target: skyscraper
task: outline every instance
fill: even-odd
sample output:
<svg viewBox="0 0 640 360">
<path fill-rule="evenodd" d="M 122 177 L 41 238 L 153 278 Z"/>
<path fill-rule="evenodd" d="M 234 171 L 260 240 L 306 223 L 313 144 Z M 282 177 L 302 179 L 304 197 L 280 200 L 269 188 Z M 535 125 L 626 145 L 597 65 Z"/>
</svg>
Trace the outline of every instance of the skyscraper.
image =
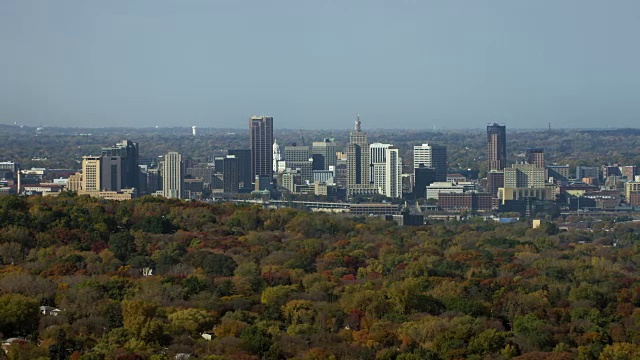
<svg viewBox="0 0 640 360">
<path fill-rule="evenodd" d="M 504 187 L 515 188 L 544 188 L 546 183 L 545 174 L 545 168 L 540 168 L 532 164 L 513 164 L 511 168 L 504 168 Z"/>
<path fill-rule="evenodd" d="M 303 183 L 306 182 L 313 183 L 313 168 L 311 151 L 309 146 L 285 146 L 284 151 L 284 156 L 287 168 L 294 170 L 296 169 L 300 169 Z"/>
<path fill-rule="evenodd" d="M 162 165 L 163 196 L 167 198 L 183 198 L 183 183 L 184 179 L 183 172 L 183 164 L 181 155 L 176 152 L 168 152 L 164 157 L 164 161 Z"/>
<path fill-rule="evenodd" d="M 223 160 L 223 191 L 226 193 L 237 193 L 239 189 L 239 163 L 238 159 L 233 155 L 227 155 Z"/>
<path fill-rule="evenodd" d="M 312 146 L 313 168 L 315 170 L 329 170 L 329 166 L 336 166 L 337 162 L 336 151 L 336 146 L 335 142 L 331 139 L 325 139 L 320 142 L 313 142 Z"/>
<path fill-rule="evenodd" d="M 258 176 L 270 179 L 273 177 L 273 118 L 265 116 L 252 116 L 249 123 L 250 129 L 250 138 L 251 168 L 251 176 L 252 182 Z"/>
<path fill-rule="evenodd" d="M 124 140 L 111 147 L 102 148 L 103 166 L 102 177 L 103 175 L 103 188 L 113 191 L 118 191 L 122 189 L 126 189 L 135 188 L 137 193 L 139 189 L 140 174 L 139 165 L 139 155 L 138 144 L 128 140 Z"/>
<path fill-rule="evenodd" d="M 447 178 L 447 150 L 446 146 L 431 144 L 427 143 L 418 146 L 414 146 L 414 169 L 422 166 L 435 169 L 435 182 L 445 182 Z"/>
<path fill-rule="evenodd" d="M 487 159 L 489 167 L 489 170 L 503 170 L 506 166 L 506 125 L 494 123 L 487 126 Z"/>
<path fill-rule="evenodd" d="M 355 124 L 355 129 L 350 134 L 350 141 L 347 147 L 347 188 L 360 184 L 370 184 L 370 175 L 369 146 L 367 134 L 361 131 L 361 122 L 358 114 Z"/>
<path fill-rule="evenodd" d="M 239 188 L 242 189 L 252 189 L 251 166 L 251 155 L 249 149 L 232 149 L 228 151 L 228 155 L 232 155 L 236 157 L 238 164 Z"/>
<path fill-rule="evenodd" d="M 102 167 L 102 157 L 98 156 L 84 156 L 82 162 L 82 182 L 81 189 L 84 191 L 101 191 L 102 189 L 101 179 Z"/>
<path fill-rule="evenodd" d="M 385 149 L 385 180 L 384 195 L 393 198 L 402 198 L 402 161 L 399 155 L 399 148 L 392 146 Z"/>
<path fill-rule="evenodd" d="M 122 167 L 123 163 L 121 156 L 102 156 L 102 167 L 101 190 L 110 191 L 119 191 L 123 188 L 122 184 L 123 178 L 123 171 Z"/>
<path fill-rule="evenodd" d="M 386 154 L 386 150 L 393 146 L 390 144 L 374 143 L 369 145 L 370 162 L 371 180 L 375 186 L 384 191 L 386 187 L 387 177 L 386 161 L 387 159 Z"/>
</svg>

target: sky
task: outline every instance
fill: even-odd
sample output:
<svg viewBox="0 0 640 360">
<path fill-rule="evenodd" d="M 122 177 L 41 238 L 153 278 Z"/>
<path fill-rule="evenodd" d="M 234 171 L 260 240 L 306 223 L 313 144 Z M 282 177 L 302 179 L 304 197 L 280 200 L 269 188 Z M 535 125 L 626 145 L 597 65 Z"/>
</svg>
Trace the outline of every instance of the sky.
<svg viewBox="0 0 640 360">
<path fill-rule="evenodd" d="M 490 122 L 501 122 L 512 128 L 561 128 L 638 127 L 640 123 L 640 45 L 640 1 L 634 0 L 348 0 L 226 0 L 95 0 L 1 0 L 0 9 L 0 123 L 39 126 L 85 126 L 96 127 L 127 126 L 190 126 L 228 128 L 247 128 L 250 115 L 273 115 L 275 127 L 298 129 L 351 129 L 358 113 L 364 128 L 444 129 L 481 128 Z"/>
</svg>

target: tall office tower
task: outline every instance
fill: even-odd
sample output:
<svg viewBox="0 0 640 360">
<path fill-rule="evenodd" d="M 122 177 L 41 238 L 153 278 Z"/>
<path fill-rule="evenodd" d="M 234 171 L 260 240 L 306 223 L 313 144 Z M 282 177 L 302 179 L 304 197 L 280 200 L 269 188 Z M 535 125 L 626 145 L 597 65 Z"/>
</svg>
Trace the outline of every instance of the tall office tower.
<svg viewBox="0 0 640 360">
<path fill-rule="evenodd" d="M 274 139 L 274 142 L 272 147 L 273 157 L 273 172 L 277 172 L 278 170 L 278 161 L 282 161 L 281 150 L 279 144 L 278 144 L 276 139 Z"/>
<path fill-rule="evenodd" d="M 285 146 L 284 155 L 285 160 L 287 168 L 293 169 L 300 169 L 303 183 L 306 182 L 313 183 L 313 170 L 312 157 L 311 152 L 309 146 Z"/>
<path fill-rule="evenodd" d="M 183 171 L 183 163 L 181 155 L 176 152 L 168 152 L 164 157 L 162 168 L 163 196 L 167 198 L 183 198 L 183 192 L 182 194 L 184 180 Z"/>
<path fill-rule="evenodd" d="M 414 187 L 413 192 L 415 199 L 426 198 L 426 187 L 436 181 L 435 179 L 436 175 L 435 173 L 435 169 L 431 167 L 426 167 L 422 164 L 418 167 L 414 168 Z"/>
<path fill-rule="evenodd" d="M 506 166 L 506 126 L 503 124 L 498 124 L 494 123 L 487 126 L 487 159 L 489 167 L 489 170 L 503 170 Z"/>
<path fill-rule="evenodd" d="M 445 146 L 426 143 L 419 146 L 414 146 L 414 168 L 417 168 L 421 166 L 434 168 L 435 170 L 436 182 L 445 182 L 447 178 L 447 150 Z"/>
<path fill-rule="evenodd" d="M 251 167 L 251 177 L 253 182 L 256 177 L 261 176 L 265 179 L 272 179 L 273 175 L 273 118 L 265 116 L 252 116 L 249 123 L 250 129 L 250 141 Z"/>
<path fill-rule="evenodd" d="M 386 150 L 393 146 L 390 144 L 374 143 L 369 145 L 369 149 L 371 180 L 376 187 L 383 190 L 383 192 L 386 192 L 387 173 L 386 164 L 387 157 L 386 156 Z"/>
<path fill-rule="evenodd" d="M 251 166 L 251 155 L 249 149 L 228 149 L 228 155 L 232 155 L 236 157 L 238 164 L 239 188 L 248 190 L 252 189 Z"/>
<path fill-rule="evenodd" d="M 385 148 L 385 180 L 384 195 L 393 198 L 402 198 L 402 161 L 399 155 L 399 149 L 394 146 Z"/>
<path fill-rule="evenodd" d="M 370 171 L 369 150 L 368 137 L 361 129 L 361 122 L 358 114 L 355 124 L 355 129 L 350 134 L 350 141 L 347 147 L 347 188 L 360 184 L 370 184 Z"/>
<path fill-rule="evenodd" d="M 333 139 L 329 139 L 325 138 L 322 142 L 313 142 L 312 147 L 313 169 L 316 170 L 329 170 L 330 166 L 337 166 L 336 145 Z"/>
<path fill-rule="evenodd" d="M 237 193 L 239 189 L 239 159 L 232 155 L 227 155 L 223 161 L 223 191 L 226 193 Z"/>
<path fill-rule="evenodd" d="M 133 188 L 137 191 L 139 187 L 140 172 L 139 167 L 139 155 L 138 144 L 128 140 L 124 140 L 111 147 L 102 148 L 101 154 L 104 161 L 109 162 L 108 169 L 103 168 L 103 183 L 103 187 L 108 186 L 106 190 L 118 191 L 122 189 L 128 189 Z M 112 174 L 111 170 L 119 170 L 119 174 Z"/>
<path fill-rule="evenodd" d="M 532 164 L 513 164 L 511 168 L 504 168 L 504 187 L 515 188 L 544 188 L 546 183 L 545 169 L 537 167 Z"/>
<path fill-rule="evenodd" d="M 102 189 L 101 179 L 102 179 L 101 172 L 102 174 L 102 157 L 96 156 L 83 156 L 82 165 L 82 182 L 81 189 L 84 191 L 101 191 Z"/>
<path fill-rule="evenodd" d="M 107 191 L 119 191 L 123 188 L 122 184 L 123 178 L 123 171 L 122 167 L 123 163 L 121 156 L 102 156 L 102 168 L 101 189 Z"/>
<path fill-rule="evenodd" d="M 526 151 L 526 160 L 527 164 L 532 164 L 536 166 L 537 167 L 544 168 L 545 166 L 544 155 L 544 149 L 542 148 L 527 148 Z"/>
</svg>

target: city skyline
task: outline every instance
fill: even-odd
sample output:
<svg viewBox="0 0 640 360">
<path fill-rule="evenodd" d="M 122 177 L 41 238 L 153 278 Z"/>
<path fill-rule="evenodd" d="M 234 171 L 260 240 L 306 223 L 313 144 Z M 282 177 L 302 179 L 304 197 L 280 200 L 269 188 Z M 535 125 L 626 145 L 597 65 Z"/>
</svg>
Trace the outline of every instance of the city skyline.
<svg viewBox="0 0 640 360">
<path fill-rule="evenodd" d="M 347 129 L 349 120 L 357 112 L 367 119 L 368 129 L 394 128 L 417 129 L 468 129 L 489 122 L 506 122 L 512 129 L 545 127 L 550 122 L 556 128 L 637 127 L 640 109 L 632 94 L 640 92 L 639 51 L 631 45 L 640 29 L 636 18 L 640 4 L 628 0 L 605 4 L 597 1 L 530 2 L 520 3 L 503 0 L 488 2 L 426 2 L 387 3 L 379 1 L 340 3 L 304 3 L 285 1 L 274 4 L 201 2 L 187 5 L 168 1 L 141 1 L 129 4 L 91 3 L 74 0 L 56 2 L 7 0 L 0 15 L 0 66 L 9 70 L 0 87 L 0 123 L 39 126 L 171 126 L 177 123 L 198 127 L 241 128 L 247 113 L 268 113 L 278 118 L 282 128 Z M 250 23 L 270 26 L 244 26 Z"/>
</svg>

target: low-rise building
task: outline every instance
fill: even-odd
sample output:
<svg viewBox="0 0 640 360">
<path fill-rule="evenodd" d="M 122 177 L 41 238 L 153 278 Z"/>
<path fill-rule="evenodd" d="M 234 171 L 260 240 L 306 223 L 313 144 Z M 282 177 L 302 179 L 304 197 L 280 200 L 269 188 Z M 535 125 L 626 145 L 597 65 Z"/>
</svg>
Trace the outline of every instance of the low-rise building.
<svg viewBox="0 0 640 360">
<path fill-rule="evenodd" d="M 471 211 L 490 211 L 492 208 L 492 196 L 488 193 L 478 193 L 474 192 L 460 193 L 444 193 L 442 192 L 438 194 L 438 205 L 440 209 L 447 211 L 460 211 L 464 210 Z"/>
<path fill-rule="evenodd" d="M 350 204 L 350 212 L 355 215 L 399 215 L 401 211 L 401 207 L 399 204 L 379 203 L 364 203 L 362 204 Z"/>
</svg>

